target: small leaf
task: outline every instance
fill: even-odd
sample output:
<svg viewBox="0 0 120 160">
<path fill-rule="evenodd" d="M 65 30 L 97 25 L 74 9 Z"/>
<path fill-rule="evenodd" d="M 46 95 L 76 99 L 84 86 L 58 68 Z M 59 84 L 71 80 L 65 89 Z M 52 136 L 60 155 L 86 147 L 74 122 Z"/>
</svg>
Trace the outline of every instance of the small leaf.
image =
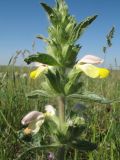
<svg viewBox="0 0 120 160">
<path fill-rule="evenodd" d="M 68 138 L 68 141 L 72 141 L 71 140 L 79 138 L 81 134 L 82 134 L 86 127 L 83 125 L 79 126 L 69 126 L 69 127 L 66 134 Z"/>
<path fill-rule="evenodd" d="M 74 65 L 75 65 L 77 57 L 78 54 L 81 48 L 81 46 L 79 45 L 67 45 L 65 49 L 67 50 L 63 52 L 64 56 L 63 54 L 64 58 L 64 62 L 66 66 L 70 67 Z"/>
<path fill-rule="evenodd" d="M 47 117 L 45 122 L 44 125 L 44 126 L 47 130 L 48 131 L 50 132 L 48 133 L 55 135 L 57 132 L 59 125 L 59 120 L 57 116 L 50 116 L 52 117 Z"/>
<path fill-rule="evenodd" d="M 73 39 L 76 40 L 80 37 L 86 28 L 97 18 L 97 15 L 88 17 L 83 21 L 76 26 L 74 30 Z"/>
<path fill-rule="evenodd" d="M 45 3 L 41 3 L 42 6 L 47 13 L 52 24 L 56 26 L 57 23 L 55 23 L 60 21 L 58 19 L 60 18 L 56 15 L 58 14 L 54 12 L 56 11 Z"/>
<path fill-rule="evenodd" d="M 31 134 L 27 135 L 24 134 L 23 130 L 19 130 L 17 133 L 17 135 L 19 138 L 19 139 L 24 141 L 25 142 L 31 142 L 32 140 L 32 135 Z"/>
<path fill-rule="evenodd" d="M 50 15 L 54 13 L 54 12 L 52 8 L 45 3 L 41 3 L 41 4 L 44 9 L 48 14 L 50 16 L 52 16 Z"/>
<path fill-rule="evenodd" d="M 48 39 L 41 35 L 37 35 L 36 38 L 43 40 L 45 42 L 49 43 L 49 39 Z"/>
<path fill-rule="evenodd" d="M 61 84 L 61 78 L 59 73 L 56 69 L 56 73 L 54 73 L 50 70 L 48 70 L 48 72 L 46 74 L 47 77 L 50 83 L 50 84 L 56 92 L 60 93 L 64 92 L 63 91 Z"/>
<path fill-rule="evenodd" d="M 66 95 L 74 93 L 79 92 L 82 86 L 83 86 L 83 82 L 77 82 L 77 80 L 73 80 L 75 81 L 69 81 L 65 86 L 65 91 Z"/>
<path fill-rule="evenodd" d="M 89 101 L 87 102 L 91 101 L 96 102 L 103 104 L 108 104 L 112 102 L 112 101 L 105 98 L 97 95 L 91 92 L 83 92 L 85 93 L 77 94 L 72 94 L 67 97 L 69 98 L 78 99 L 84 101 Z"/>
<path fill-rule="evenodd" d="M 46 91 L 42 90 L 36 90 L 32 91 L 30 93 L 26 94 L 26 97 L 29 98 L 38 98 L 40 96 L 47 97 L 51 97 Z"/>
<path fill-rule="evenodd" d="M 51 86 L 49 80 L 45 80 L 47 81 L 41 82 L 41 86 L 43 90 L 47 92 L 50 97 L 54 98 L 58 95 L 60 94 L 58 93 L 56 93 L 56 92 L 52 86 L 52 84 Z M 47 79 L 47 78 L 46 77 L 46 79 Z"/>
<path fill-rule="evenodd" d="M 39 53 L 38 51 L 38 53 L 34 55 L 30 55 L 27 59 L 26 57 L 24 61 L 28 64 L 32 63 L 33 62 L 37 62 L 49 65 L 54 66 L 59 65 L 57 61 L 51 56 L 47 54 L 43 53 Z"/>
<path fill-rule="evenodd" d="M 77 141 L 73 141 L 71 144 L 72 147 L 77 149 L 81 151 L 92 151 L 96 149 L 97 147 L 97 145 L 88 141 L 80 140 L 75 140 Z"/>
<path fill-rule="evenodd" d="M 68 75 L 68 81 L 65 86 L 64 88 L 66 95 L 71 94 L 77 92 L 80 88 L 81 90 L 81 88 L 83 84 L 82 82 L 79 82 L 79 78 L 81 74 L 80 72 L 75 69 L 72 69 Z"/>
</svg>

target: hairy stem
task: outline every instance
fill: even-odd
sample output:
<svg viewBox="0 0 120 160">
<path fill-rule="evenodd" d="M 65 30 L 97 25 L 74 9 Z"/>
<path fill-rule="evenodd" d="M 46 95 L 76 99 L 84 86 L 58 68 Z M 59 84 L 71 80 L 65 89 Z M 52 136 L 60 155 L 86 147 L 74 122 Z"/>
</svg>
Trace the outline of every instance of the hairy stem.
<svg viewBox="0 0 120 160">
<path fill-rule="evenodd" d="M 65 119 L 65 101 L 64 97 L 60 96 L 59 98 L 58 96 L 58 111 L 60 124 L 60 128 L 62 129 L 62 124 L 64 123 Z"/>
<path fill-rule="evenodd" d="M 62 131 L 63 126 L 62 128 L 64 121 L 65 123 L 65 98 L 61 96 L 59 97 L 58 97 L 57 101 L 58 99 L 58 111 L 59 115 L 60 129 Z M 64 160 L 65 158 L 65 150 L 64 145 L 62 148 L 61 146 L 58 150 L 57 156 L 57 160 Z"/>
<path fill-rule="evenodd" d="M 75 160 L 77 160 L 77 156 L 78 152 L 75 148 L 74 159 Z"/>
</svg>

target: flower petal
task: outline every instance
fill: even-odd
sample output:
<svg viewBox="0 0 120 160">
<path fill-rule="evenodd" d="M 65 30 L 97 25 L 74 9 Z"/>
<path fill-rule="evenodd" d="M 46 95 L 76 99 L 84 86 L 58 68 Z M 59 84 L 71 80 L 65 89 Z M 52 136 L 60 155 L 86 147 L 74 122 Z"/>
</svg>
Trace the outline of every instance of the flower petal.
<svg viewBox="0 0 120 160">
<path fill-rule="evenodd" d="M 91 64 L 85 64 L 81 65 L 77 65 L 76 68 L 77 70 L 78 68 L 82 71 L 88 76 L 92 78 L 106 78 L 109 74 L 109 70 L 105 68 L 99 68 Z"/>
<path fill-rule="evenodd" d="M 30 77 L 33 79 L 35 79 L 46 70 L 48 69 L 48 65 L 47 65 L 40 63 L 39 62 L 39 67 L 35 70 L 30 73 Z"/>
<path fill-rule="evenodd" d="M 33 65 L 33 66 L 38 67 L 42 66 L 43 64 L 38 62 L 34 62 Z"/>
<path fill-rule="evenodd" d="M 103 68 L 99 68 L 99 77 L 101 78 L 105 78 L 109 76 L 110 71 L 107 69 Z"/>
<path fill-rule="evenodd" d="M 28 125 L 28 129 L 31 130 L 31 133 L 36 134 L 40 129 L 40 128 L 44 122 L 44 118 L 38 120 L 36 120 L 32 122 Z"/>
<path fill-rule="evenodd" d="M 49 65 L 45 64 L 39 62 L 35 62 L 32 64 L 36 67 L 47 67 Z"/>
<path fill-rule="evenodd" d="M 46 116 L 54 116 L 56 113 L 56 109 L 51 105 L 47 105 L 45 106 Z"/>
<path fill-rule="evenodd" d="M 98 68 L 93 65 L 89 64 L 85 64 L 81 65 L 78 65 L 77 68 L 79 67 L 86 75 L 92 78 L 96 78 L 99 77 L 99 72 Z"/>
<path fill-rule="evenodd" d="M 33 71 L 30 73 L 30 77 L 33 79 L 35 79 L 39 76 L 41 72 L 40 68 L 37 68 L 37 69 Z"/>
<path fill-rule="evenodd" d="M 91 55 L 88 55 L 84 56 L 80 61 L 79 59 L 78 64 L 86 63 L 89 64 L 99 64 L 103 63 L 104 60 L 98 57 Z"/>
<path fill-rule="evenodd" d="M 32 122 L 33 121 L 38 120 L 42 118 L 44 118 L 44 114 L 41 112 L 36 111 L 32 111 L 30 112 L 24 117 L 23 118 L 21 121 L 22 124 L 25 125 L 26 125 Z"/>
</svg>

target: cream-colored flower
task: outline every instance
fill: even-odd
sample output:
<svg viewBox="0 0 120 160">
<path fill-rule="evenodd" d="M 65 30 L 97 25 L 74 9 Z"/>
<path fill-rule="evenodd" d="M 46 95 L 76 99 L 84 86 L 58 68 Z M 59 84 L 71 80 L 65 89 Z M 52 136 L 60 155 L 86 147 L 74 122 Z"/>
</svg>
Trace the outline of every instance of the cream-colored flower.
<svg viewBox="0 0 120 160">
<path fill-rule="evenodd" d="M 93 65 L 91 64 L 99 64 L 103 62 L 103 59 L 100 58 L 92 55 L 87 55 L 80 60 L 78 62 L 75 66 L 76 69 L 83 72 L 88 76 L 92 78 L 106 78 L 109 74 L 109 70 L 105 68 L 100 68 Z"/>
<path fill-rule="evenodd" d="M 46 114 L 45 112 L 46 116 L 54 116 L 56 113 L 56 109 L 51 105 L 46 105 L 45 108 Z"/>
<path fill-rule="evenodd" d="M 104 60 L 100 58 L 93 55 L 87 55 L 85 56 L 77 62 L 79 63 L 77 64 L 83 64 L 81 63 L 90 64 L 100 64 L 104 62 Z"/>
<path fill-rule="evenodd" d="M 22 124 L 24 125 L 28 125 L 27 128 L 25 128 L 23 132 L 24 132 L 25 135 L 32 134 L 36 134 L 40 129 L 40 128 L 44 122 L 45 121 L 45 117 L 51 117 L 55 116 L 56 112 L 56 109 L 51 105 L 46 105 L 45 108 L 45 113 L 44 113 L 37 111 L 33 111 L 29 112 L 26 116 L 25 115 L 21 121 Z"/>
<path fill-rule="evenodd" d="M 44 72 L 48 70 L 48 65 L 36 62 L 36 63 L 33 64 L 38 68 L 36 69 L 30 73 L 30 77 L 33 79 L 35 79 L 39 76 L 43 74 Z"/>
<path fill-rule="evenodd" d="M 44 122 L 45 118 L 44 114 L 41 112 L 36 111 L 32 111 L 30 112 L 24 117 L 23 118 L 21 121 L 22 124 L 24 125 L 28 125 L 28 127 L 24 129 L 24 133 L 27 134 L 31 134 L 29 133 L 34 134 L 36 134 L 39 130 L 41 126 Z"/>
</svg>

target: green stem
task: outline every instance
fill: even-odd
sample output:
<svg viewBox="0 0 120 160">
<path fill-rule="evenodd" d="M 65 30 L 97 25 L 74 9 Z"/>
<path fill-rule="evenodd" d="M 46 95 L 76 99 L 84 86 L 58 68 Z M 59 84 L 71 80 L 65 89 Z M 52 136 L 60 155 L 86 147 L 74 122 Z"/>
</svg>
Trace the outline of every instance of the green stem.
<svg viewBox="0 0 120 160">
<path fill-rule="evenodd" d="M 63 129 L 63 124 L 65 121 L 65 98 L 61 96 L 57 98 L 58 102 L 58 111 L 59 117 L 60 129 L 61 133 Z M 64 146 L 63 146 L 59 148 L 58 151 L 57 156 L 57 160 L 64 160 L 65 158 L 65 150 Z"/>
<path fill-rule="evenodd" d="M 62 147 L 58 149 L 57 156 L 57 160 L 65 160 L 65 149 L 66 148 Z"/>
<path fill-rule="evenodd" d="M 60 96 L 59 98 L 58 96 L 58 111 L 60 124 L 60 129 L 62 129 L 62 124 L 64 123 L 65 119 L 65 101 L 64 97 Z"/>
<path fill-rule="evenodd" d="M 77 156 L 78 152 L 75 148 L 74 159 L 75 160 L 77 160 Z"/>
</svg>

